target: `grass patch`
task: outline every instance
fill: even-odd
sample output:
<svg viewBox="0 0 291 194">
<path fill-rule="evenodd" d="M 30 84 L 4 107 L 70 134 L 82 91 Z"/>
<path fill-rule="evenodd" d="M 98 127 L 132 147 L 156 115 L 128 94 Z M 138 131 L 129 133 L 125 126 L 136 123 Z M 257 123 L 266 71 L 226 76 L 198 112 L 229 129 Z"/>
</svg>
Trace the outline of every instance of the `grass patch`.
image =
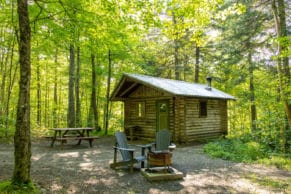
<svg viewBox="0 0 291 194">
<path fill-rule="evenodd" d="M 276 189 L 287 191 L 290 191 L 291 187 L 290 183 L 291 179 L 289 178 L 290 179 L 286 181 L 282 180 L 274 179 L 267 177 L 259 177 L 255 174 L 249 174 L 245 176 L 245 178 L 250 180 L 255 183 L 256 183 L 261 186 L 266 186 L 271 188 Z"/>
<path fill-rule="evenodd" d="M 277 156 L 272 156 L 269 158 L 259 159 L 257 162 L 261 164 L 270 165 L 276 166 L 277 168 L 282 169 L 288 170 L 291 171 L 291 159 L 289 155 L 289 157 Z"/>
<path fill-rule="evenodd" d="M 3 194 L 36 194 L 40 192 L 34 187 L 34 186 L 32 182 L 31 182 L 27 184 L 22 184 L 20 185 L 16 184 L 12 184 L 12 182 L 10 181 L 2 181 L 4 182 L 0 182 L 0 193 Z"/>
</svg>

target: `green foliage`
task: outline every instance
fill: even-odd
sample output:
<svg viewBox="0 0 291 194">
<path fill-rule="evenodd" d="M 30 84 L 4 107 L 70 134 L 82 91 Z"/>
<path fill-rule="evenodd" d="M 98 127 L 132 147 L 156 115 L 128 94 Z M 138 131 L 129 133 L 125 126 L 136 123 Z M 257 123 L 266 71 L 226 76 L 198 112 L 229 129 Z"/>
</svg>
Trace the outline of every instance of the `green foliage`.
<svg viewBox="0 0 291 194">
<path fill-rule="evenodd" d="M 268 177 L 264 177 L 260 176 L 259 178 L 256 174 L 249 174 L 245 175 L 245 177 L 253 182 L 258 184 L 262 186 L 267 186 L 275 189 L 286 190 L 284 191 L 290 190 L 291 185 L 290 183 L 290 179 L 288 180 L 281 180 L 273 179 Z"/>
<path fill-rule="evenodd" d="M 291 171 L 291 154 L 284 156 L 278 156 L 274 155 L 269 158 L 259 159 L 257 162 L 262 164 L 276 166 L 277 168 L 284 169 Z"/>
<path fill-rule="evenodd" d="M 28 184 L 24 184 L 18 185 L 19 184 L 14 184 L 10 181 L 2 181 L 4 182 L 0 182 L 0 193 L 7 194 L 35 194 L 39 193 L 38 189 L 34 186 L 32 182 L 26 183 Z"/>
<path fill-rule="evenodd" d="M 258 163 L 266 165 L 271 165 L 281 169 L 291 170 L 291 156 L 290 152 L 286 152 L 290 154 L 277 154 L 276 151 L 272 147 L 265 144 L 266 142 L 260 143 L 259 139 L 256 141 L 253 139 L 259 136 L 257 134 L 253 136 L 249 134 L 246 134 L 242 136 L 235 138 L 223 139 L 208 143 L 204 147 L 204 152 L 210 155 L 210 156 L 238 162 L 245 162 Z"/>
<path fill-rule="evenodd" d="M 33 138 L 38 138 L 42 137 L 49 136 L 53 135 L 53 131 L 48 129 L 48 128 L 41 127 L 38 127 L 31 129 L 31 134 Z"/>
<path fill-rule="evenodd" d="M 286 49 L 290 45 L 290 36 L 274 39 L 274 23 L 270 8 L 257 5 L 255 1 L 232 1 L 214 0 L 186 1 L 182 0 L 150 1 L 131 0 L 105 1 L 66 0 L 53 2 L 39 1 L 30 4 L 29 8 L 33 38 L 31 44 L 31 75 L 31 127 L 33 136 L 47 136 L 48 128 L 57 127 L 65 127 L 67 122 L 68 68 L 69 44 L 80 48 L 80 85 L 82 125 L 87 126 L 87 119 L 89 111 L 91 90 L 91 71 L 97 71 L 97 93 L 98 125 L 103 126 L 105 96 L 108 65 L 108 49 L 112 50 L 112 78 L 111 91 L 123 72 L 148 74 L 158 76 L 173 77 L 175 43 L 179 50 L 177 59 L 181 70 L 181 79 L 193 82 L 196 46 L 200 46 L 200 78 L 211 75 L 214 77 L 213 86 L 235 96 L 237 101 L 229 103 L 229 133 L 231 137 L 238 137 L 243 142 L 237 143 L 224 142 L 225 147 L 243 144 L 241 148 L 246 153 L 248 149 L 255 151 L 260 147 L 251 141 L 270 148 L 271 152 L 280 152 L 284 143 L 279 130 L 286 129 L 285 137 L 291 137 L 291 129 L 281 127 L 286 125 L 284 109 L 278 91 L 277 69 L 272 61 L 277 46 L 275 42 L 280 43 Z M 0 61 L 0 134 L 1 141 L 8 137 L 9 141 L 13 140 L 14 133 L 18 90 L 17 84 L 19 77 L 18 71 L 17 24 L 16 1 L 1 1 L 0 6 L 2 11 L 0 15 L 1 20 L 0 29 L 1 34 Z M 251 129 L 250 112 L 249 63 L 253 63 L 253 72 L 255 92 L 255 102 L 257 113 L 256 127 L 258 132 L 249 133 Z M 123 130 L 123 107 L 114 102 L 110 106 L 110 116 L 109 131 Z M 96 55 L 96 69 L 91 69 L 91 54 Z M 286 152 L 291 152 L 291 142 L 286 138 Z M 290 50 L 284 49 L 280 56 L 290 56 Z M 230 153 L 220 151 L 225 158 L 233 157 Z M 251 59 L 247 57 L 251 53 Z"/>
<path fill-rule="evenodd" d="M 244 142 L 238 139 L 223 139 L 221 140 L 209 143 L 208 144 L 204 146 L 204 152 L 214 157 L 241 162 L 250 162 L 258 160 L 258 159 L 267 157 L 266 152 L 266 148 L 258 143 L 253 141 L 244 143 Z"/>
</svg>

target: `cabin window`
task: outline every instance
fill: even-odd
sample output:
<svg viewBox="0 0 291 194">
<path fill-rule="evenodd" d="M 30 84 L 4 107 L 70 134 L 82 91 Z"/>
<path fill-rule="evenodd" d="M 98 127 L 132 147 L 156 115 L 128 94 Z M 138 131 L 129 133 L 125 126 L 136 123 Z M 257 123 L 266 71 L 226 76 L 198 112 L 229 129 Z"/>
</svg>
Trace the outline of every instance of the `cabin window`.
<svg viewBox="0 0 291 194">
<path fill-rule="evenodd" d="M 141 118 L 145 116 L 145 103 L 143 102 L 138 102 L 137 105 L 137 109 L 138 113 L 137 111 L 138 115 L 137 113 L 138 118 Z"/>
<path fill-rule="evenodd" d="M 207 117 L 207 102 L 205 101 L 200 101 L 199 108 L 199 116 L 202 117 Z"/>
</svg>

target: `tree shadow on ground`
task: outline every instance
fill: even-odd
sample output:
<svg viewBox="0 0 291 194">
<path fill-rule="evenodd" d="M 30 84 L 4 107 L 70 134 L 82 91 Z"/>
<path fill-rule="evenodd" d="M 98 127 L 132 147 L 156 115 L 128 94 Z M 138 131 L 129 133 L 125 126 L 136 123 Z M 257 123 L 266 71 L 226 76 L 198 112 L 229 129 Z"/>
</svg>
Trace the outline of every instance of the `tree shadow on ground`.
<svg viewBox="0 0 291 194">
<path fill-rule="evenodd" d="M 240 172 L 242 168 L 236 163 L 218 159 L 211 158 L 204 154 L 201 145 L 177 148 L 173 154 L 173 167 L 182 172 L 184 176 L 182 180 L 160 181 L 149 182 L 138 170 L 130 174 L 128 169 L 112 170 L 109 166 L 113 159 L 113 147 L 115 142 L 113 137 L 104 137 L 93 142 L 92 149 L 86 141 L 80 145 L 74 145 L 78 142 L 69 142 L 63 146 L 57 144 L 52 148 L 49 141 L 40 141 L 32 143 L 32 157 L 31 176 L 33 180 L 41 189 L 41 193 L 245 193 L 259 191 L 261 188 L 255 186 L 247 180 L 243 179 Z M 13 170 L 13 145 L 0 145 L 0 181 L 11 178 Z M 140 154 L 138 147 L 136 154 Z"/>
</svg>

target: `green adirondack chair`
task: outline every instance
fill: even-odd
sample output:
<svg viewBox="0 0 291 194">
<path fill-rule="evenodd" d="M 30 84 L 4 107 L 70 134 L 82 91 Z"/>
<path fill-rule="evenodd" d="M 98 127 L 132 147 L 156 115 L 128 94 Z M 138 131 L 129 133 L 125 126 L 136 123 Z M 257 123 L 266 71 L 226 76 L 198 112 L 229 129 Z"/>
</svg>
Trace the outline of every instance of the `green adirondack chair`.
<svg viewBox="0 0 291 194">
<path fill-rule="evenodd" d="M 135 145 L 141 147 L 141 156 L 134 156 L 135 149 L 129 147 L 126 136 L 123 132 L 116 132 L 115 135 L 116 139 L 116 143 L 114 148 L 114 156 L 113 163 L 110 164 L 110 167 L 114 169 L 115 169 L 118 167 L 125 166 L 129 166 L 130 168 L 130 172 L 134 172 L 133 171 L 134 164 L 141 162 L 141 168 L 145 167 L 144 166 L 144 162 L 146 159 L 145 153 L 145 149 L 148 148 L 150 149 L 150 145 Z M 122 157 L 122 159 L 121 161 L 117 161 L 117 155 L 118 151 L 119 151 Z"/>
</svg>

